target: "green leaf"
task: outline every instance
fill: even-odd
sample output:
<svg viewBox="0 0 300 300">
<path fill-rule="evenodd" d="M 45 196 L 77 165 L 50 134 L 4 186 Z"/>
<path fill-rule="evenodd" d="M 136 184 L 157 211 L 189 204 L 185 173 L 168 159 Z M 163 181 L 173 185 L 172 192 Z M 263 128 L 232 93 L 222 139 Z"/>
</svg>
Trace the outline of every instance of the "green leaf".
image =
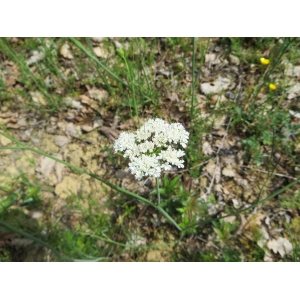
<svg viewBox="0 0 300 300">
<path fill-rule="evenodd" d="M 2 200 L 0 198 L 0 214 L 9 207 L 14 204 L 17 200 L 13 200 L 9 198 L 6 198 Z"/>
<path fill-rule="evenodd" d="M 169 182 L 166 175 L 165 177 L 164 175 L 163 180 L 163 186 L 166 187 L 169 185 Z"/>
<path fill-rule="evenodd" d="M 161 195 L 165 195 L 166 194 L 166 190 L 163 188 L 159 188 L 159 192 Z M 151 193 L 150 191 L 150 195 L 156 195 L 157 193 L 157 189 L 153 190 Z"/>
<path fill-rule="evenodd" d="M 176 186 L 179 181 L 179 179 L 180 179 L 182 175 L 180 175 L 178 176 L 173 179 L 172 180 L 169 185 L 169 188 L 172 189 Z"/>
</svg>

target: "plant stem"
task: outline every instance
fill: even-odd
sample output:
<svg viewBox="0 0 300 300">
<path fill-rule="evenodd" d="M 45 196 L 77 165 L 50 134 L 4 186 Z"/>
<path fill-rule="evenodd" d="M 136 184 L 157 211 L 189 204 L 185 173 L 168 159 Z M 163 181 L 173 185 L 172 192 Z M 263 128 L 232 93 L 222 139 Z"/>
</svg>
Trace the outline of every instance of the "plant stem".
<svg viewBox="0 0 300 300">
<path fill-rule="evenodd" d="M 158 203 L 158 207 L 160 204 L 160 199 L 161 201 L 160 197 L 159 184 L 159 178 L 156 177 L 156 185 L 157 191 Z"/>
<path fill-rule="evenodd" d="M 0 135 L 2 135 L 14 142 L 14 143 L 19 146 L 15 148 L 19 149 L 21 148 L 24 150 L 29 150 L 38 154 L 42 155 L 67 166 L 74 170 L 78 171 L 81 173 L 86 174 L 95 179 L 101 182 L 115 190 L 122 193 L 130 196 L 140 201 L 153 207 L 159 211 L 162 215 L 180 231 L 182 230 L 180 227 L 170 215 L 159 206 L 156 205 L 147 199 L 141 196 L 113 184 L 92 173 L 85 170 L 72 164 L 59 159 L 44 152 L 26 145 L 27 144 L 25 144 L 2 132 L 0 132 Z"/>
<path fill-rule="evenodd" d="M 191 120 L 193 120 L 194 112 L 195 94 L 195 60 L 196 52 L 195 54 L 196 44 L 196 39 L 197 38 L 193 37 L 193 46 L 192 63 L 192 80 L 191 93 L 192 99 L 190 115 L 191 116 Z"/>
<path fill-rule="evenodd" d="M 71 37 L 70 36 L 70 40 L 83 52 L 90 58 L 93 60 L 102 68 L 115 79 L 119 82 L 123 84 L 126 87 L 130 89 L 132 88 L 129 86 L 116 75 L 112 72 L 104 65 L 92 54 L 75 38 Z"/>
<path fill-rule="evenodd" d="M 61 258 L 60 254 L 51 246 L 47 243 L 43 241 L 38 238 L 35 237 L 30 234 L 23 232 L 12 226 L 2 221 L 0 221 L 0 226 L 3 227 L 24 237 L 30 239 L 39 244 L 51 250 L 57 257 L 59 259 Z"/>
<path fill-rule="evenodd" d="M 134 105 L 135 113 L 137 117 L 139 126 L 140 126 L 140 121 L 138 113 L 136 98 L 135 91 L 135 84 L 133 71 L 130 68 L 124 52 L 122 49 L 118 49 L 118 51 L 117 51 L 120 56 L 124 61 L 128 72 L 131 84 L 131 90 L 132 92 Z"/>
</svg>

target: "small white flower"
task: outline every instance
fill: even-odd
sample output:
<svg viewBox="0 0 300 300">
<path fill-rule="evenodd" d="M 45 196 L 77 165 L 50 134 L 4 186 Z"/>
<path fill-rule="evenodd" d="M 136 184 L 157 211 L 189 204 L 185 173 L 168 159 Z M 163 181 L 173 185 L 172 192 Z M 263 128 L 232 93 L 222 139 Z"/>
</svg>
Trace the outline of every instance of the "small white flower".
<svg viewBox="0 0 300 300">
<path fill-rule="evenodd" d="M 162 170 L 170 170 L 173 164 L 179 168 L 183 168 L 184 160 L 179 158 L 184 156 L 184 151 L 176 148 L 180 146 L 185 148 L 188 142 L 189 134 L 180 123 L 167 124 L 163 119 L 155 118 L 157 119 L 150 119 L 134 133 L 129 133 L 123 132 L 115 142 L 114 146 L 115 152 L 124 152 L 124 157 L 130 157 L 129 170 L 133 173 L 138 180 L 145 176 L 149 176 L 160 177 Z"/>
</svg>

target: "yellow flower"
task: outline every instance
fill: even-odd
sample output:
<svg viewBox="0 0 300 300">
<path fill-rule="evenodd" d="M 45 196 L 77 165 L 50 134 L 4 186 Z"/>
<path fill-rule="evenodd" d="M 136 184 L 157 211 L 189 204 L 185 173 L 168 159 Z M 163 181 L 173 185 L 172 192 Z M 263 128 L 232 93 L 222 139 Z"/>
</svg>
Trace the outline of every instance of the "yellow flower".
<svg viewBox="0 0 300 300">
<path fill-rule="evenodd" d="M 270 64 L 270 60 L 268 59 L 266 59 L 262 57 L 261 56 L 260 61 L 262 65 L 266 65 Z"/>
<path fill-rule="evenodd" d="M 271 83 L 270 85 L 269 83 L 269 88 L 272 90 L 276 90 L 276 88 L 277 88 L 275 84 Z"/>
</svg>

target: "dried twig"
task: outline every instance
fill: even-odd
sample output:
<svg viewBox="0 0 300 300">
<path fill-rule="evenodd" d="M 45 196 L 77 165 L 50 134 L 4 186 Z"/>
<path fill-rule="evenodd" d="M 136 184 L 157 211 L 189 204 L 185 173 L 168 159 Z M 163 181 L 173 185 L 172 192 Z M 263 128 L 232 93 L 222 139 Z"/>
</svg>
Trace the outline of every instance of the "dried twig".
<svg viewBox="0 0 300 300">
<path fill-rule="evenodd" d="M 277 173 L 271 173 L 274 175 L 279 177 L 283 177 L 295 180 L 297 179 L 299 178 L 297 178 L 283 174 Z M 258 169 L 256 169 L 254 170 L 262 173 L 270 174 L 268 173 L 270 172 L 262 170 Z M 240 167 L 244 168 L 253 169 L 253 167 L 243 166 Z"/>
</svg>

